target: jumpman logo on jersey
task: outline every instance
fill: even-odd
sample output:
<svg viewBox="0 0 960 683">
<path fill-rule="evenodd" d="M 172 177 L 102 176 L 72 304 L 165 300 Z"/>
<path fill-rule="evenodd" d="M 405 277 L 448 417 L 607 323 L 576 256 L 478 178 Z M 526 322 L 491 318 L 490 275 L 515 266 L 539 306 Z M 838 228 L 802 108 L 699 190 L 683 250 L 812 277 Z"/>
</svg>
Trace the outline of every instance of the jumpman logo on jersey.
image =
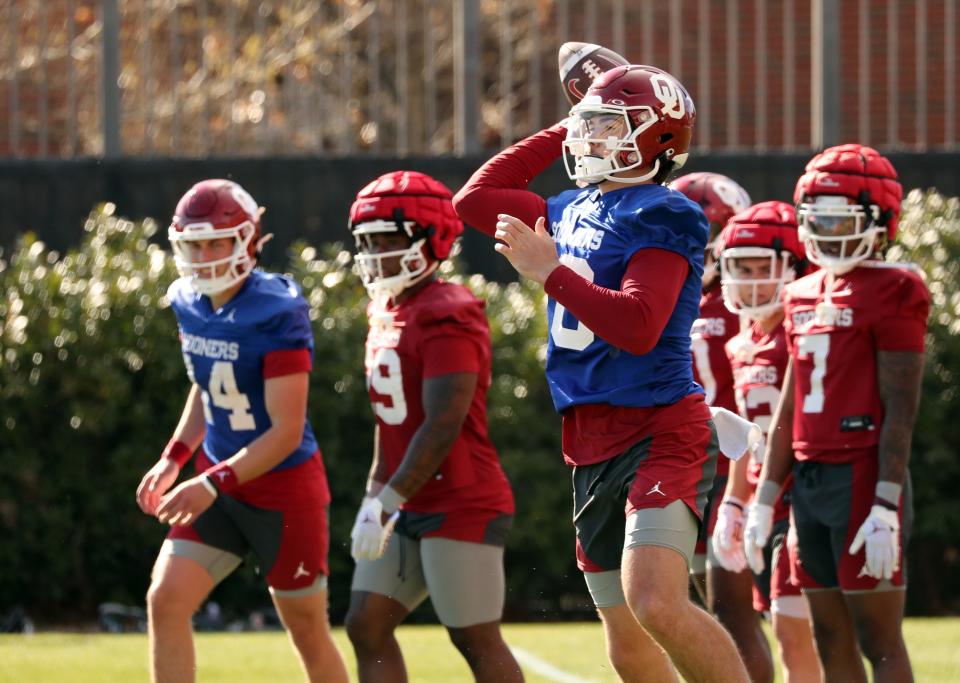
<svg viewBox="0 0 960 683">
<path fill-rule="evenodd" d="M 304 563 L 300 562 L 294 574 L 293 578 L 296 579 L 302 576 L 310 577 L 310 573 L 304 567 Z"/>
<path fill-rule="evenodd" d="M 224 471 L 219 471 L 214 473 L 214 475 L 218 477 L 221 483 L 223 483 L 228 475 L 228 473 Z"/>
<path fill-rule="evenodd" d="M 231 309 L 228 314 L 224 317 L 224 322 L 236 323 L 234 316 L 235 316 L 236 309 Z"/>
<path fill-rule="evenodd" d="M 654 493 L 657 493 L 665 497 L 666 495 L 660 488 L 662 482 L 658 481 L 645 495 L 650 495 Z"/>
</svg>

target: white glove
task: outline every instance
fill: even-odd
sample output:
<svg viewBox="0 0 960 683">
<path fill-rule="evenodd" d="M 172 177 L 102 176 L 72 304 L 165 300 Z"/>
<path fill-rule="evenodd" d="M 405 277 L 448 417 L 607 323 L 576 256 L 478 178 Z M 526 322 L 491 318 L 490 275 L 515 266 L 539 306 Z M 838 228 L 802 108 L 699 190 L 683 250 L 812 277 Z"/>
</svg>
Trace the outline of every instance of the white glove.
<svg viewBox="0 0 960 683">
<path fill-rule="evenodd" d="M 710 407 L 711 414 L 718 436 L 718 445 L 722 454 L 732 460 L 737 460 L 745 453 L 753 453 L 758 447 L 762 448 L 763 433 L 759 426 L 724 408 Z"/>
<path fill-rule="evenodd" d="M 369 560 L 379 559 L 383 554 L 399 515 L 399 511 L 395 512 L 385 524 L 381 523 L 383 508 L 381 501 L 377 498 L 364 497 L 351 532 L 351 555 L 356 560 L 364 559 Z"/>
<path fill-rule="evenodd" d="M 773 506 L 754 502 L 749 505 L 747 512 L 747 518 L 744 530 L 744 549 L 747 562 L 752 572 L 756 574 L 762 573 L 765 566 L 763 552 L 771 534 L 774 510 Z"/>
<path fill-rule="evenodd" d="M 849 548 L 850 555 L 857 554 L 862 546 L 866 546 L 865 552 L 866 560 L 860 575 L 889 580 L 899 568 L 899 521 L 897 512 L 880 505 L 873 505 L 868 516 L 861 526 Z"/>
<path fill-rule="evenodd" d="M 728 571 L 738 573 L 746 569 L 747 563 L 742 544 L 744 524 L 742 504 L 734 499 L 728 498 L 723 500 L 718 510 L 718 516 L 712 537 L 714 555 L 722 568 Z"/>
</svg>

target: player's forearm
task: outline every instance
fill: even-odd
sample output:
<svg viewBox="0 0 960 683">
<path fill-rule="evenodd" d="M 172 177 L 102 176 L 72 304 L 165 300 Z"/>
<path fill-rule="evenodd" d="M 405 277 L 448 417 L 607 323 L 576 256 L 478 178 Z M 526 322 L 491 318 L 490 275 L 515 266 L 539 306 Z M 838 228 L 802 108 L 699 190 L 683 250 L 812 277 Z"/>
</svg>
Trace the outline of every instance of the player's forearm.
<svg viewBox="0 0 960 683">
<path fill-rule="evenodd" d="M 879 438 L 878 453 L 879 466 L 878 481 L 901 485 L 905 482 L 910 455 L 912 436 L 920 398 L 924 358 L 923 353 L 909 352 L 888 352 L 880 351 L 877 358 L 879 392 L 884 408 L 884 419 Z"/>
<path fill-rule="evenodd" d="M 388 485 L 406 499 L 410 499 L 435 475 L 448 455 L 460 432 L 463 420 L 458 420 L 428 421 L 424 422 L 413 436 L 401 465 L 389 480 Z"/>
<path fill-rule="evenodd" d="M 538 132 L 508 148 L 487 161 L 454 196 L 453 203 L 456 211 L 463 221 L 491 236 L 495 233 L 498 213 L 508 213 L 533 226 L 539 216 L 546 216 L 546 204 L 542 197 L 526 190 L 529 183 L 553 163 L 561 155 L 565 129 L 558 124 L 550 128 Z"/>
<path fill-rule="evenodd" d="M 227 462 L 236 474 L 237 482 L 242 484 L 270 471 L 297 449 L 303 437 L 303 421 L 298 424 L 289 422 L 275 424 L 247 446 L 230 457 Z"/>
<path fill-rule="evenodd" d="M 562 305 L 578 320 L 609 344 L 635 355 L 642 355 L 650 352 L 656 345 L 672 313 L 688 270 L 687 261 L 675 253 L 659 249 L 645 249 L 638 252 L 630 261 L 619 290 L 602 287 L 587 280 L 565 266 L 555 268 L 545 282 L 545 292 Z"/>
<path fill-rule="evenodd" d="M 750 465 L 749 456 L 745 456 L 735 461 L 731 461 L 726 485 L 723 498 L 734 498 L 745 503 L 751 495 L 750 487 L 747 477 L 747 472 Z"/>
<path fill-rule="evenodd" d="M 768 434 L 760 485 L 765 481 L 770 481 L 781 484 L 788 478 L 793 465 L 794 459 L 792 430 L 794 409 L 794 384 L 791 360 L 786 369 L 779 403 L 773 416 L 770 430 Z"/>
<path fill-rule="evenodd" d="M 192 384 L 189 392 L 179 421 L 173 433 L 172 440 L 181 442 L 190 448 L 191 452 L 196 450 L 204 438 L 206 426 L 203 408 L 201 391 L 196 384 Z"/>
</svg>

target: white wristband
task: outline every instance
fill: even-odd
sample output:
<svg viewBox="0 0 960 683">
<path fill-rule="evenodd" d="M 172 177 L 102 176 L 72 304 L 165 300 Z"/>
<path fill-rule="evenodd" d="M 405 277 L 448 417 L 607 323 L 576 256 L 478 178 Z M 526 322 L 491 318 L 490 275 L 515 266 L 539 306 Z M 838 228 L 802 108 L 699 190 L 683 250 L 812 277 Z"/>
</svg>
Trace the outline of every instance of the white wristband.
<svg viewBox="0 0 960 683">
<path fill-rule="evenodd" d="M 218 497 L 219 493 L 218 491 L 209 478 L 206 474 L 205 474 L 200 477 L 200 481 L 206 489 L 215 499 Z"/>
<path fill-rule="evenodd" d="M 385 485 L 377 496 L 382 505 L 383 512 L 389 515 L 398 510 L 407 499 L 400 494 L 389 485 Z"/>
</svg>

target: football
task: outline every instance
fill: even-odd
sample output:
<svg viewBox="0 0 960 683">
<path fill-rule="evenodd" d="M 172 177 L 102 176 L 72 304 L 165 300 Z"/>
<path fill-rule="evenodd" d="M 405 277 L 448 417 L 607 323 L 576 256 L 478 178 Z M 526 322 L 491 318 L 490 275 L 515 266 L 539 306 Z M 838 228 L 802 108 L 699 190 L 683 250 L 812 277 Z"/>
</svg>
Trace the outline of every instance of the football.
<svg viewBox="0 0 960 683">
<path fill-rule="evenodd" d="M 566 42 L 560 48 L 558 56 L 559 74 L 564 93 L 571 106 L 580 101 L 593 80 L 609 69 L 630 63 L 623 57 L 611 50 L 596 44 L 577 42 Z"/>
</svg>

